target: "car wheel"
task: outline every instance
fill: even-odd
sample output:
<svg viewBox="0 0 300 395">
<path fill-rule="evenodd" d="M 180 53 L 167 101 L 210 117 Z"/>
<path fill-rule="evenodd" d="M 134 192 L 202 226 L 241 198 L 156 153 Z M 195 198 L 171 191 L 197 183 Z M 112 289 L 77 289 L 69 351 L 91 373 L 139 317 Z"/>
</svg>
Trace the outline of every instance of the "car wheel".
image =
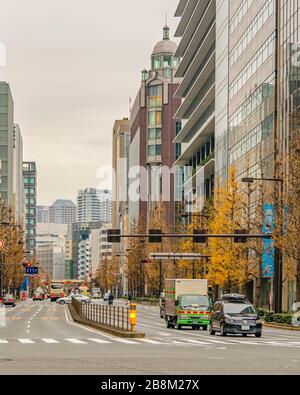
<svg viewBox="0 0 300 395">
<path fill-rule="evenodd" d="M 178 330 L 181 330 L 182 329 L 182 325 L 178 324 L 176 326 Z"/>
<path fill-rule="evenodd" d="M 255 335 L 257 338 L 261 338 L 262 337 L 262 333 L 257 333 Z"/>
<path fill-rule="evenodd" d="M 203 331 L 207 331 L 208 327 L 206 325 L 202 327 L 203 329 Z M 199 326 L 199 328 L 200 328 L 200 327 Z"/>
<path fill-rule="evenodd" d="M 227 332 L 225 331 L 225 327 L 224 323 L 222 323 L 220 329 L 220 335 L 224 337 L 225 336 L 227 336 Z"/>
<path fill-rule="evenodd" d="M 65 301 L 60 301 L 59 303 L 60 305 L 64 305 L 65 303 Z"/>
<path fill-rule="evenodd" d="M 243 337 L 247 337 L 247 334 L 242 334 Z"/>
<path fill-rule="evenodd" d="M 214 329 L 213 331 L 213 326 L 211 322 L 209 329 L 209 334 L 211 335 L 215 335 L 216 333 Z"/>
</svg>

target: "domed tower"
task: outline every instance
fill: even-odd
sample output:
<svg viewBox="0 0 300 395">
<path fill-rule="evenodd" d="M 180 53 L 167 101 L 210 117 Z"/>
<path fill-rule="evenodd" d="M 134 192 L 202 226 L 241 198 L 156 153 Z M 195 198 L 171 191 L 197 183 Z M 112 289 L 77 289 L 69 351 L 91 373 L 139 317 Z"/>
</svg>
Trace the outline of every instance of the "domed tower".
<svg viewBox="0 0 300 395">
<path fill-rule="evenodd" d="M 174 95 L 179 86 L 180 80 L 174 76 L 180 60 L 176 56 L 177 44 L 170 40 L 170 27 L 164 26 L 162 39 L 155 44 L 151 57 L 151 69 L 142 71 L 142 78 L 141 87 L 131 113 L 131 151 L 133 152 L 131 166 L 138 165 L 147 171 L 147 177 L 141 177 L 140 183 L 141 199 L 138 206 L 129 211 L 130 223 L 142 216 L 149 223 L 157 203 L 163 199 L 166 220 L 172 228 L 174 221 L 174 179 L 163 181 L 161 168 L 172 168 L 176 154 L 176 146 L 173 142 L 177 131 L 181 126 L 180 120 L 173 119 L 182 101 Z M 161 196 L 166 192 L 166 188 L 170 189 L 168 196 Z M 147 200 L 142 197 L 146 196 Z"/>
</svg>

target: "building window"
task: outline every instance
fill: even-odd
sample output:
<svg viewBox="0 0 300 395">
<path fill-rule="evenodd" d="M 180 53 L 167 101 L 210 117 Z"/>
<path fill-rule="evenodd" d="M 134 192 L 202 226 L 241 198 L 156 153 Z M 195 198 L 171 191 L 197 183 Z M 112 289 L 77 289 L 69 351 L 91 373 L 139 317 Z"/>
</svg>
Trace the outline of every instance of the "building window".
<svg viewBox="0 0 300 395">
<path fill-rule="evenodd" d="M 163 96 L 163 92 L 162 85 L 157 85 L 155 86 L 151 86 L 149 87 L 148 96 L 148 107 L 151 108 L 161 108 L 162 106 Z"/>
<path fill-rule="evenodd" d="M 149 126 L 160 126 L 162 122 L 162 112 L 160 111 L 149 111 L 148 114 L 148 122 Z"/>
<path fill-rule="evenodd" d="M 161 56 L 156 56 L 155 58 L 154 56 L 153 63 L 153 69 L 160 69 L 162 65 L 162 61 Z"/>
<path fill-rule="evenodd" d="M 148 156 L 155 156 L 156 149 L 155 147 L 157 146 L 153 145 L 149 145 L 148 148 Z"/>
</svg>

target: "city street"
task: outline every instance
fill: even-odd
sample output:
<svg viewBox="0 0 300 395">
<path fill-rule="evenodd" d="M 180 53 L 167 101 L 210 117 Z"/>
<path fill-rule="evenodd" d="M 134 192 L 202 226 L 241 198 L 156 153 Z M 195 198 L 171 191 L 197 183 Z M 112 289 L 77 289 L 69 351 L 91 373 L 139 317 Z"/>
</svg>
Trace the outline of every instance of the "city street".
<svg viewBox="0 0 300 395">
<path fill-rule="evenodd" d="M 166 328 L 164 321 L 159 318 L 159 309 L 154 306 L 138 306 L 138 325 L 136 329 L 146 333 L 146 339 L 122 339 L 87 328 L 73 322 L 66 307 L 48 302 L 21 302 L 14 308 L 7 308 L 7 326 L 0 329 L 0 374 L 150 374 L 154 375 L 163 374 L 300 374 L 300 332 L 265 328 L 262 338 L 233 336 L 221 337 L 217 335 L 213 337 L 207 332 L 184 329 L 180 331 Z"/>
</svg>

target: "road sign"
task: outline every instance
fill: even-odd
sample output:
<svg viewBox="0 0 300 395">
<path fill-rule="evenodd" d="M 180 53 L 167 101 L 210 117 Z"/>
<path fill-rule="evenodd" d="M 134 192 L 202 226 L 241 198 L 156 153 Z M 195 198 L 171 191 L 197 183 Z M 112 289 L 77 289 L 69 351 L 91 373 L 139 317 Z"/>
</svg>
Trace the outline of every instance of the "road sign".
<svg viewBox="0 0 300 395">
<path fill-rule="evenodd" d="M 3 240 L 0 240 L 0 251 L 4 248 L 5 244 Z"/>
<path fill-rule="evenodd" d="M 34 267 L 30 266 L 31 267 L 26 267 L 26 274 L 29 275 L 37 275 L 39 271 L 38 267 Z"/>
</svg>

